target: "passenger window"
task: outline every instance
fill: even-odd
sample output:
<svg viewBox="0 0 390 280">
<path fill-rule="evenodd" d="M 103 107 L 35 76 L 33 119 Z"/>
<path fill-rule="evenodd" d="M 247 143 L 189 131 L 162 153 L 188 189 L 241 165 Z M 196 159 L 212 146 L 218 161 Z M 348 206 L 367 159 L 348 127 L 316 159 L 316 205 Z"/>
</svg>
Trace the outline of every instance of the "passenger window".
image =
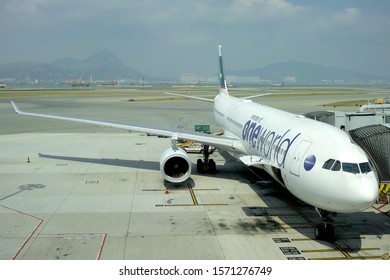
<svg viewBox="0 0 390 280">
<path fill-rule="evenodd" d="M 358 165 L 359 164 L 353 163 L 342 163 L 342 167 L 343 171 L 355 174 L 361 173 L 360 172 Z"/>
<path fill-rule="evenodd" d="M 334 171 L 339 171 L 341 169 L 341 165 L 340 161 L 337 160 L 334 164 L 331 170 Z"/>
<path fill-rule="evenodd" d="M 367 162 L 363 162 L 365 163 L 360 163 L 359 166 L 362 174 L 363 173 L 370 173 L 368 172 L 372 171 L 371 165 Z"/>
<path fill-rule="evenodd" d="M 323 164 L 322 168 L 329 170 L 330 170 L 332 166 L 335 161 L 334 159 L 330 159 L 328 160 Z"/>
</svg>

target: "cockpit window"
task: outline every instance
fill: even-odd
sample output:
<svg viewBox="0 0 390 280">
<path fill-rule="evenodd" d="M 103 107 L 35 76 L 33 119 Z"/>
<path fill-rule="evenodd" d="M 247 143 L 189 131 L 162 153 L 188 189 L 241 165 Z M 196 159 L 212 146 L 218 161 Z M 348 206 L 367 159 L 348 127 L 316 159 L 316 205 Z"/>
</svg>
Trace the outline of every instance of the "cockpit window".
<svg viewBox="0 0 390 280">
<path fill-rule="evenodd" d="M 334 164 L 331 169 L 333 171 L 339 171 L 341 169 L 341 165 L 340 161 L 337 160 Z"/>
<path fill-rule="evenodd" d="M 353 163 L 342 163 L 342 167 L 343 171 L 355 174 L 361 173 L 360 172 L 358 165 L 359 164 Z"/>
<path fill-rule="evenodd" d="M 329 159 L 323 164 L 322 168 L 325 169 L 335 171 L 340 171 L 341 169 L 346 172 L 356 174 L 363 173 L 368 173 L 372 171 L 372 168 L 369 162 L 365 162 L 357 164 L 358 163 L 344 163 L 346 162 L 341 163 L 340 161 L 333 159 Z"/>
<path fill-rule="evenodd" d="M 323 164 L 322 168 L 329 170 L 330 170 L 332 166 L 335 161 L 334 159 L 330 159 L 328 160 Z"/>
<path fill-rule="evenodd" d="M 360 163 L 359 166 L 362 173 L 370 173 L 368 172 L 372 171 L 371 165 L 367 162 L 363 162 L 365 163 Z"/>
</svg>

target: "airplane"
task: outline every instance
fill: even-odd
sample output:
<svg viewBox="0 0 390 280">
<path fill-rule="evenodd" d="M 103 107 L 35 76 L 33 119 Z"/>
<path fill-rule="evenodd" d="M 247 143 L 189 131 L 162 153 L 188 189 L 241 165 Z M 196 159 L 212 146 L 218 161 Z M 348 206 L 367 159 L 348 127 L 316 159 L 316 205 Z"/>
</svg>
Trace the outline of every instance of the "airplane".
<svg viewBox="0 0 390 280">
<path fill-rule="evenodd" d="M 216 147 L 229 152 L 248 166 L 263 169 L 297 198 L 313 206 L 321 218 L 321 222 L 315 226 L 314 236 L 320 240 L 334 240 L 335 234 L 333 217 L 338 213 L 349 213 L 361 211 L 370 207 L 376 202 L 378 191 L 378 178 L 369 161 L 368 157 L 360 147 L 353 143 L 347 134 L 333 126 L 284 111 L 253 102 L 250 97 L 242 98 L 233 97 L 229 93 L 224 71 L 221 46 L 219 46 L 219 91 L 214 99 L 168 93 L 174 95 L 210 102 L 214 104 L 213 110 L 216 123 L 223 128 L 223 135 L 218 136 L 179 129 L 102 121 L 26 112 L 22 111 L 11 101 L 16 113 L 29 116 L 56 119 L 117 128 L 169 137 L 171 138 L 171 146 L 164 151 L 160 159 L 160 169 L 165 180 L 172 183 L 184 183 L 191 175 L 191 162 L 187 153 L 182 149 L 177 147 L 177 139 L 184 139 Z M 197 168 L 199 172 L 214 172 L 216 168 L 215 160 L 209 158 L 208 148 L 204 148 L 203 160 L 198 159 Z"/>
</svg>

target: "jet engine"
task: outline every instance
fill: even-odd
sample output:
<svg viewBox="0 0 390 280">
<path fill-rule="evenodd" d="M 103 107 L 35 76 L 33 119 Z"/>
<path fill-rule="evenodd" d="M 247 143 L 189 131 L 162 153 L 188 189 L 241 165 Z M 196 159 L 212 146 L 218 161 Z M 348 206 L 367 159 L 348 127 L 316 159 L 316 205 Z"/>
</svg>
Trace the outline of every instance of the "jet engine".
<svg viewBox="0 0 390 280">
<path fill-rule="evenodd" d="M 183 182 L 189 178 L 191 174 L 191 162 L 189 157 L 187 153 L 182 149 L 175 149 L 169 148 L 164 151 L 160 159 L 160 169 L 164 178 L 169 182 L 174 183 L 179 183 Z"/>
</svg>

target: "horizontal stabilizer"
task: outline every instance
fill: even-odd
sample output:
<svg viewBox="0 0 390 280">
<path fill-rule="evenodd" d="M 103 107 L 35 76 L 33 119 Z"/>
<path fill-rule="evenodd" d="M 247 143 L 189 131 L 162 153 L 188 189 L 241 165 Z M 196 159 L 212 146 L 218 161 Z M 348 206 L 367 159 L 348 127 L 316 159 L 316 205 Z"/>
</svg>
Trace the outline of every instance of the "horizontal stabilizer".
<svg viewBox="0 0 390 280">
<path fill-rule="evenodd" d="M 267 96 L 271 94 L 272 93 L 263 93 L 261 94 L 254 95 L 245 97 L 241 98 L 245 100 L 247 99 L 251 99 L 260 97 L 265 96 Z"/>
</svg>

